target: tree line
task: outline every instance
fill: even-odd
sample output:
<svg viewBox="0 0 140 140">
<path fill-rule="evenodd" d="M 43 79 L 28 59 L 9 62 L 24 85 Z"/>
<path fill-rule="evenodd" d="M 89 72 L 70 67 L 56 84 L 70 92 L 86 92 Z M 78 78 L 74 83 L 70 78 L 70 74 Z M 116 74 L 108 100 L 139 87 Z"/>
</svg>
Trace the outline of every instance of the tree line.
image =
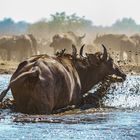
<svg viewBox="0 0 140 140">
<path fill-rule="evenodd" d="M 23 34 L 27 32 L 28 28 L 30 25 L 30 24 L 24 21 L 15 22 L 13 19 L 9 18 L 5 18 L 2 20 L 0 20 L 0 35 L 11 34 L 9 35 L 13 34 L 17 34 L 15 35 L 22 34 Z"/>
<path fill-rule="evenodd" d="M 68 15 L 64 12 L 57 12 L 54 14 L 50 14 L 51 18 L 49 19 L 44 18 L 39 21 L 32 24 L 25 21 L 22 21 L 16 22 L 10 18 L 4 18 L 4 19 L 0 21 L 0 34 L 18 34 L 31 33 L 38 37 L 42 37 L 50 35 L 61 32 L 73 31 L 76 32 L 103 33 L 129 33 L 139 33 L 140 31 L 140 25 L 135 22 L 136 21 L 131 18 L 124 18 L 120 20 L 118 20 L 110 26 L 96 26 L 96 24 L 90 20 L 85 18 L 84 16 L 82 17 L 77 16 L 75 13 L 70 15 Z"/>
</svg>

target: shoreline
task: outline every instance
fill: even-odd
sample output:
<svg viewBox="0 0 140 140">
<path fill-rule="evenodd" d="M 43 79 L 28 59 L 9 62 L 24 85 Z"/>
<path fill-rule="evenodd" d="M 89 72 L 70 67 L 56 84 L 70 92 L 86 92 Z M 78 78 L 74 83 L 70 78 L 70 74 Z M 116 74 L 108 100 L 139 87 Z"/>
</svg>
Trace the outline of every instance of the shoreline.
<svg viewBox="0 0 140 140">
<path fill-rule="evenodd" d="M 17 68 L 19 63 L 20 62 L 10 61 L 0 61 L 0 74 L 13 74 Z M 133 65 L 122 65 L 118 66 L 124 71 L 124 73 L 132 75 L 140 75 L 140 64 L 139 66 Z"/>
<path fill-rule="evenodd" d="M 19 62 L 9 61 L 0 61 L 0 74 L 13 74 L 16 69 L 17 69 Z"/>
<path fill-rule="evenodd" d="M 131 75 L 140 75 L 140 64 L 139 66 L 133 65 L 123 65 L 119 67 L 124 71 L 124 74 L 125 72 L 128 76 L 128 74 Z"/>
</svg>

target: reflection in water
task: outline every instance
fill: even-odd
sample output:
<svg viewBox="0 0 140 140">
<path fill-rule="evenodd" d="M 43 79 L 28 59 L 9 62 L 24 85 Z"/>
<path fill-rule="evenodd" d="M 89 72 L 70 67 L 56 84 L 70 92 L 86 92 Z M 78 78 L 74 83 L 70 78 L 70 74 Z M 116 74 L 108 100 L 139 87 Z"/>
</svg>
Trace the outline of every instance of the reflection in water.
<svg viewBox="0 0 140 140">
<path fill-rule="evenodd" d="M 48 115 L 50 116 L 44 115 L 40 116 L 34 115 L 30 116 L 18 113 L 14 113 L 9 110 L 0 110 L 0 140 L 3 139 L 7 140 L 10 139 L 32 139 L 40 140 L 44 139 L 59 140 L 80 139 L 87 140 L 85 139 L 104 140 L 120 139 L 123 140 L 140 140 L 140 110 L 139 112 L 140 106 L 140 76 L 129 76 L 126 81 L 122 84 L 115 84 L 110 88 L 108 96 L 104 101 L 107 108 L 97 109 L 89 109 L 84 111 L 80 110 L 69 111 L 61 114 L 53 115 Z M 7 85 L 10 77 L 9 75 L 0 76 L 0 92 Z M 30 117 L 30 123 L 25 123 L 25 121 L 22 122 L 18 122 L 18 117 L 29 120 Z M 12 121 L 17 119 L 17 123 Z M 11 96 L 9 92 L 9 96 Z M 39 123 L 32 123 L 37 122 Z"/>
</svg>

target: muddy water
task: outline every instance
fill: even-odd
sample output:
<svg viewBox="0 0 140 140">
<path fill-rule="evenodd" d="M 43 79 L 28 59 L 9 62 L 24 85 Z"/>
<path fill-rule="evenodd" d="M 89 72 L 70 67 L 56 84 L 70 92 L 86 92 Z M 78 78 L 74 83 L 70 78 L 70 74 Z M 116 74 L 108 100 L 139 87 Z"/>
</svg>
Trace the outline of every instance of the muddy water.
<svg viewBox="0 0 140 140">
<path fill-rule="evenodd" d="M 25 123 L 26 117 L 29 118 L 29 116 L 18 113 L 14 113 L 9 110 L 0 110 L 0 140 L 2 139 L 9 140 L 7 139 L 14 140 L 21 140 L 28 139 L 35 140 L 33 139 L 40 140 L 44 139 L 47 140 L 64 140 L 75 139 L 86 140 L 90 139 L 99 140 L 140 140 L 140 76 L 128 76 L 127 80 L 122 84 L 113 84 L 108 92 L 107 98 L 104 99 L 105 108 L 97 109 L 80 110 L 68 111 L 68 112 L 56 115 L 44 116 L 46 115 L 40 116 L 31 116 L 31 122 L 28 118 L 28 122 Z M 9 80 L 10 75 L 0 75 L 0 91 L 6 86 Z M 24 117 L 24 122 L 14 122 L 14 120 L 19 117 Z M 11 97 L 10 91 L 8 96 Z M 45 119 L 39 119 L 43 117 Z"/>
</svg>

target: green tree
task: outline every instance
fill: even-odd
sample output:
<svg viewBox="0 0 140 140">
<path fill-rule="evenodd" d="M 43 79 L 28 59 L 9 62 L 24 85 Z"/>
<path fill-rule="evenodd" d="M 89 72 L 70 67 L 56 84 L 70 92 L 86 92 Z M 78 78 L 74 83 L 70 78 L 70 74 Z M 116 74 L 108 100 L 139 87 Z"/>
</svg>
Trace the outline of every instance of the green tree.
<svg viewBox="0 0 140 140">
<path fill-rule="evenodd" d="M 61 13 L 56 12 L 55 14 L 51 14 L 51 19 L 47 21 L 46 19 L 41 20 L 31 25 L 30 26 L 28 30 L 29 32 L 40 36 L 41 35 L 48 34 L 52 34 L 57 32 L 57 33 L 61 32 L 72 31 L 76 31 L 83 30 L 87 28 L 91 28 L 92 26 L 92 22 L 89 20 L 85 19 L 85 17 L 80 17 L 75 14 L 75 13 L 71 15 L 67 15 L 65 12 L 61 12 Z"/>
<path fill-rule="evenodd" d="M 119 30 L 134 30 L 132 31 L 136 30 L 134 31 L 140 30 L 140 26 L 136 24 L 135 20 L 134 20 L 131 18 L 124 18 L 121 20 L 117 20 L 112 26 L 112 28 Z"/>
</svg>

